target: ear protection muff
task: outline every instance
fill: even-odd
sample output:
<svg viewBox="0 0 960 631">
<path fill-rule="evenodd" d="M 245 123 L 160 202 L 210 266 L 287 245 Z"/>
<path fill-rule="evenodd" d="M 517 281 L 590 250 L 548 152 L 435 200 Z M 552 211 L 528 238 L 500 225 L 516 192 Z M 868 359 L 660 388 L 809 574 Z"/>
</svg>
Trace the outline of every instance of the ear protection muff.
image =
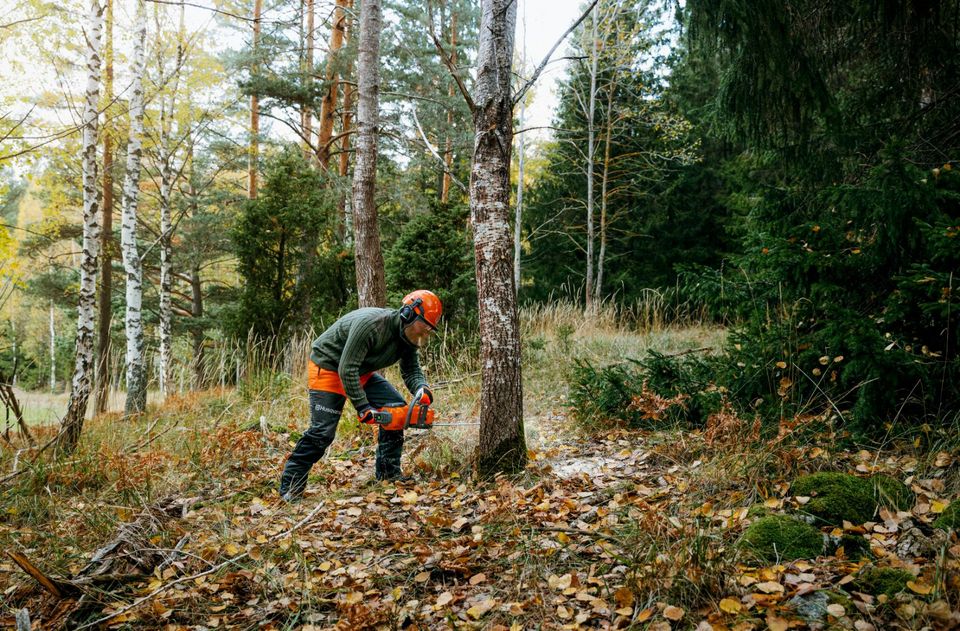
<svg viewBox="0 0 960 631">
<path fill-rule="evenodd" d="M 418 315 L 417 308 L 422 306 L 422 298 L 416 298 L 412 303 L 403 305 L 399 312 L 401 321 L 405 326 L 408 325 L 414 321 Z"/>
</svg>

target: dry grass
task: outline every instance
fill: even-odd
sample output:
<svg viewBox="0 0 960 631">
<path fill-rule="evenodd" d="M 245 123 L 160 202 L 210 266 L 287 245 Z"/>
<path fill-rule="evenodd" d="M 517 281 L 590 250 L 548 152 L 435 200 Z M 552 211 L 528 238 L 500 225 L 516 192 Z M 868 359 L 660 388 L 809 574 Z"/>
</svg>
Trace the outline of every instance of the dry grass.
<svg viewBox="0 0 960 631">
<path fill-rule="evenodd" d="M 304 334 L 282 350 L 256 344 L 208 355 L 208 364 L 232 373 L 237 385 L 171 395 L 161 404 L 153 397 L 146 413 L 130 419 L 115 411 L 87 421 L 79 450 L 68 458 L 52 462 L 44 455 L 31 465 L 29 452 L 18 453 L 4 445 L 0 451 L 0 471 L 5 475 L 16 467 L 23 473 L 0 487 L 0 511 L 6 523 L 0 530 L 0 548 L 31 549 L 54 571 L 66 575 L 125 520 L 157 499 L 171 495 L 216 494 L 218 489 L 261 491 L 275 483 L 287 451 L 306 425 L 306 393 L 302 386 L 312 334 Z M 654 348 L 665 352 L 720 343 L 723 330 L 704 326 L 670 327 L 651 317 L 638 329 L 636 313 L 606 305 L 587 316 L 573 304 L 522 309 L 526 426 L 530 448 L 541 449 L 565 430 L 560 421 L 566 412 L 566 371 L 572 356 L 584 356 L 596 361 L 615 361 Z M 476 422 L 478 415 L 479 379 L 476 342 L 445 331 L 425 354 L 423 368 L 436 387 L 438 419 L 448 422 Z M 430 433 L 409 432 L 405 466 L 419 469 L 425 476 L 444 475 L 464 469 L 475 444 L 478 426 L 437 428 Z M 335 459 L 359 452 L 372 459 L 373 434 L 350 420 L 347 412 L 329 457 Z M 66 398 L 33 393 L 23 398 L 28 409 L 49 410 L 56 420 L 56 406 L 66 406 Z M 40 442 L 56 433 L 56 425 L 37 426 Z M 387 372 L 388 379 L 401 383 L 395 367 Z M 122 406 L 122 397 L 114 397 L 114 405 Z"/>
</svg>

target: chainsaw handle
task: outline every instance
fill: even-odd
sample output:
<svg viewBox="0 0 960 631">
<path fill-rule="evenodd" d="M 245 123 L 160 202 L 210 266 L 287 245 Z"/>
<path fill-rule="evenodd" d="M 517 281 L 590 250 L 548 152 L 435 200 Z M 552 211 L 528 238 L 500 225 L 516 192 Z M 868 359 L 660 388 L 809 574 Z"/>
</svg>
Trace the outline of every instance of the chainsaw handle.
<svg viewBox="0 0 960 631">
<path fill-rule="evenodd" d="M 389 411 L 383 410 L 369 410 L 360 417 L 360 422 L 370 425 L 389 425 L 393 419 L 393 415 Z"/>
<path fill-rule="evenodd" d="M 424 389 L 426 389 L 422 386 L 416 390 L 408 407 L 405 424 L 406 428 L 429 429 L 432 425 L 428 422 L 429 408 L 429 403 L 422 402 L 425 397 Z"/>
</svg>

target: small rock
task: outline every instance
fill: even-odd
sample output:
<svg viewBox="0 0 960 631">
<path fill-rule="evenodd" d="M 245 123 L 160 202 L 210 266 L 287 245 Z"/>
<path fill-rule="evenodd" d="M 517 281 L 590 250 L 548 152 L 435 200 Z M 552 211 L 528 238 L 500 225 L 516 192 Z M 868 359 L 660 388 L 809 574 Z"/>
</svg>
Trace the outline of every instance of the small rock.
<svg viewBox="0 0 960 631">
<path fill-rule="evenodd" d="M 925 535 L 920 529 L 913 527 L 901 534 L 896 545 L 896 552 L 899 557 L 904 558 L 921 557 L 932 558 L 939 554 L 949 537 L 944 530 L 934 530 L 930 536 Z"/>
</svg>

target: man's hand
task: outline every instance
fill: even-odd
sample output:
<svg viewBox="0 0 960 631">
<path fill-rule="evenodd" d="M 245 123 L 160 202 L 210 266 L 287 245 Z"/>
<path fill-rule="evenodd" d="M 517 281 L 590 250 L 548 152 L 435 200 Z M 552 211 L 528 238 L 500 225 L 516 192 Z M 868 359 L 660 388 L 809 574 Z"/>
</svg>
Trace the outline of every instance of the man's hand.
<svg viewBox="0 0 960 631">
<path fill-rule="evenodd" d="M 376 424 L 375 422 L 374 413 L 378 411 L 370 406 L 366 406 L 358 411 L 358 418 L 360 423 L 372 424 Z"/>
<path fill-rule="evenodd" d="M 434 399 L 431 390 L 425 385 L 421 387 L 421 391 L 420 404 L 432 405 Z"/>
</svg>

